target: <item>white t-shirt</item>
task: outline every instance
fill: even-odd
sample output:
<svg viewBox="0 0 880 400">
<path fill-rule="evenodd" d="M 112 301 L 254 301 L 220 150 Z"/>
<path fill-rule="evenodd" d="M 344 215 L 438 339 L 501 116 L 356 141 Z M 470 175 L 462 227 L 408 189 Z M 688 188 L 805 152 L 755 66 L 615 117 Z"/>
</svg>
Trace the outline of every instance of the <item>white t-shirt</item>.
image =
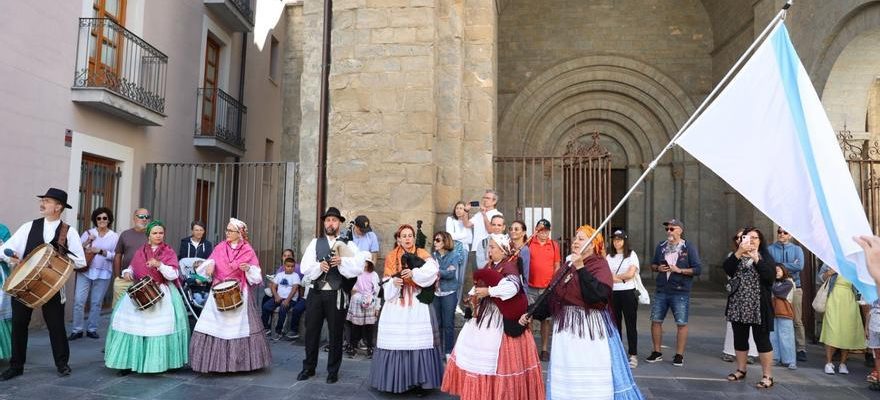
<svg viewBox="0 0 880 400">
<path fill-rule="evenodd" d="M 479 253 L 482 247 L 482 242 L 488 235 L 487 225 L 485 225 L 482 213 L 479 212 L 469 219 L 473 225 L 473 240 L 471 250 Z M 489 221 L 491 221 L 492 217 L 496 215 L 503 215 L 497 209 L 493 209 L 486 212 L 486 216 Z"/>
<path fill-rule="evenodd" d="M 451 217 L 447 217 L 446 222 L 446 231 L 451 235 L 452 239 L 461 242 L 467 248 L 471 247 L 473 236 L 473 229 L 465 227 L 463 222 L 457 219 Z"/>
<path fill-rule="evenodd" d="M 636 274 L 638 274 L 640 269 L 638 257 L 635 252 L 631 251 L 628 257 L 624 258 L 622 254 L 617 254 L 613 256 L 609 255 L 606 255 L 606 260 L 608 263 L 613 277 L 614 276 L 620 274 L 626 273 L 632 265 L 636 265 Z M 613 285 L 613 290 L 616 291 L 636 289 L 634 278 L 621 283 L 616 281 Z"/>
<path fill-rule="evenodd" d="M 294 285 L 300 285 L 301 280 L 296 272 L 292 272 L 288 274 L 284 272 L 281 272 L 276 274 L 273 281 L 277 284 L 277 294 L 283 299 L 287 298 L 291 291 Z M 298 299 L 298 294 L 296 294 L 290 299 L 294 301 Z"/>
</svg>

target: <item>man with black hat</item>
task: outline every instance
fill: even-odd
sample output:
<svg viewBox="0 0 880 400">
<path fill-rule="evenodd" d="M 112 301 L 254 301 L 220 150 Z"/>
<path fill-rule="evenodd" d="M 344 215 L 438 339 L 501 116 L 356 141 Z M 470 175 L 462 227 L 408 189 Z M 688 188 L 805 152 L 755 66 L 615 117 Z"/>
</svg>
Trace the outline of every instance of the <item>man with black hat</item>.
<svg viewBox="0 0 880 400">
<path fill-rule="evenodd" d="M 50 243 L 56 246 L 60 253 L 66 248 L 69 257 L 75 264 L 74 268 L 78 269 L 86 266 L 84 253 L 80 237 L 74 228 L 61 221 L 61 215 L 64 209 L 72 208 L 67 202 L 67 192 L 56 188 L 49 188 L 45 195 L 40 196 L 40 213 L 42 217 L 22 225 L 9 240 L 0 247 L 0 260 L 5 261 L 14 268 L 19 264 L 21 260 L 42 244 Z M 49 332 L 50 341 L 55 363 L 59 376 L 68 376 L 71 372 L 69 365 L 69 347 L 64 322 L 64 290 L 54 295 L 42 308 L 43 317 Z M 9 368 L 0 375 L 0 380 L 4 381 L 22 375 L 25 362 L 28 338 L 28 328 L 33 310 L 20 301 L 12 301 L 12 351 Z"/>
<path fill-rule="evenodd" d="M 345 220 L 336 207 L 330 207 L 322 216 L 322 220 L 324 235 L 312 240 L 307 247 L 301 261 L 301 272 L 311 283 L 311 288 L 306 301 L 306 319 L 305 348 L 306 356 L 303 362 L 303 368 L 296 380 L 305 380 L 315 375 L 323 323 L 326 318 L 329 334 L 329 355 L 327 367 L 328 374 L 326 383 L 335 383 L 338 379 L 338 374 L 342 360 L 343 327 L 347 311 L 347 297 L 343 289 L 343 284 L 346 279 L 355 278 L 363 271 L 364 260 L 354 242 L 337 244 L 340 226 Z"/>
<path fill-rule="evenodd" d="M 372 229 L 370 221 L 368 217 L 364 215 L 358 215 L 354 221 L 354 230 L 352 238 L 355 243 L 360 250 L 371 253 L 372 257 L 370 261 L 375 265 L 378 259 L 379 243 L 377 236 Z"/>
</svg>

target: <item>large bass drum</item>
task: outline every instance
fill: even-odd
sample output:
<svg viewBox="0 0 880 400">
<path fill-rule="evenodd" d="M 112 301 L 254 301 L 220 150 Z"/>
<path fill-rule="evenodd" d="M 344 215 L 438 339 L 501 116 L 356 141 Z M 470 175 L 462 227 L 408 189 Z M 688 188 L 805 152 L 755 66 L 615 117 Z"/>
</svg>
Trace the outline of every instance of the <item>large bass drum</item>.
<svg viewBox="0 0 880 400">
<path fill-rule="evenodd" d="M 68 258 L 60 254 L 49 244 L 42 244 L 25 257 L 22 261 L 12 272 L 9 277 L 4 283 L 3 290 L 15 297 L 24 304 L 31 308 L 37 308 L 48 302 L 64 285 L 71 275 L 75 264 Z"/>
</svg>

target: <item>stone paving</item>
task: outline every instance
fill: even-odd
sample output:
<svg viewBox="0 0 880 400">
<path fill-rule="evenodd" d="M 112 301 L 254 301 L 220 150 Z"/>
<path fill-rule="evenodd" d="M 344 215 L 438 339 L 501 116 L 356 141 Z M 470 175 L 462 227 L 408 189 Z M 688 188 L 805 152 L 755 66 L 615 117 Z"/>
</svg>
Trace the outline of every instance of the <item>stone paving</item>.
<svg viewBox="0 0 880 400">
<path fill-rule="evenodd" d="M 370 363 L 362 357 L 344 360 L 338 384 L 325 384 L 326 353 L 322 353 L 317 376 L 305 382 L 297 382 L 294 377 L 300 369 L 304 351 L 301 342 L 272 341 L 274 361 L 270 369 L 250 373 L 211 375 L 201 375 L 188 370 L 171 371 L 164 374 L 117 376 L 115 371 L 103 367 L 101 348 L 104 341 L 85 338 L 71 342 L 71 376 L 60 378 L 55 375 L 46 330 L 37 330 L 31 333 L 29 359 L 24 376 L 0 384 L 0 399 L 184 399 L 188 400 L 257 399 L 404 399 L 417 397 L 409 394 L 395 395 L 376 392 L 367 386 Z M 724 328 L 723 312 L 724 300 L 717 292 L 701 291 L 696 293 L 691 306 L 691 327 L 684 367 L 674 367 L 671 363 L 672 349 L 664 349 L 665 361 L 655 364 L 641 363 L 634 371 L 641 389 L 648 399 L 734 399 L 738 398 L 785 399 L 857 399 L 880 398 L 880 393 L 868 390 L 864 378 L 868 371 L 861 356 L 856 356 L 849 361 L 850 376 L 823 374 L 822 348 L 818 345 L 809 345 L 809 360 L 794 371 L 775 367 L 776 386 L 768 390 L 758 390 L 753 386 L 760 376 L 759 366 L 749 366 L 749 377 L 745 382 L 729 383 L 723 379 L 733 368 L 733 364 L 719 360 Z M 640 345 L 641 357 L 647 356 L 650 348 L 648 309 L 643 305 L 639 313 Z M 431 391 L 424 399 L 448 399 L 452 397 L 438 391 Z M 672 335 L 668 333 L 666 343 L 672 346 Z M 6 369 L 8 363 L 0 360 L 0 368 Z M 671 315 L 666 326 L 672 331 Z"/>
</svg>

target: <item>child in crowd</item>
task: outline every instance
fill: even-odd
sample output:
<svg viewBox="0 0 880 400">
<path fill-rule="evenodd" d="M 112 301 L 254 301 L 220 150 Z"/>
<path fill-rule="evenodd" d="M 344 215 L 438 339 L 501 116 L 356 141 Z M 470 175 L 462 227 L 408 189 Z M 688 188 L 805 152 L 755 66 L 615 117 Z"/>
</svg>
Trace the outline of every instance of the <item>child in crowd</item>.
<svg viewBox="0 0 880 400">
<path fill-rule="evenodd" d="M 351 299 L 348 310 L 347 319 L 351 324 L 351 340 L 346 352 L 351 359 L 355 356 L 358 343 L 363 339 L 366 347 L 367 359 L 372 358 L 373 346 L 373 333 L 377 319 L 379 308 L 378 292 L 380 279 L 374 268 L 371 256 L 365 256 L 366 260 L 363 272 L 358 276 L 357 281 L 352 291 Z"/>
<path fill-rule="evenodd" d="M 793 298 L 793 291 L 795 284 L 787 269 L 780 264 L 776 264 L 776 279 L 772 287 L 773 305 L 775 315 L 774 324 L 774 330 L 770 334 L 771 343 L 774 350 L 773 354 L 775 363 L 781 366 L 785 366 L 792 370 L 797 368 L 796 364 L 795 341 L 793 319 L 793 308 L 791 303 Z"/>
<path fill-rule="evenodd" d="M 295 262 L 293 258 L 288 258 L 284 260 L 284 269 L 281 273 L 276 273 L 270 285 L 271 295 L 267 297 L 264 301 L 262 309 L 262 321 L 267 334 L 271 334 L 270 320 L 276 308 L 280 309 L 275 329 L 275 335 L 274 339 L 278 341 L 281 337 L 288 310 L 293 312 L 293 317 L 291 324 L 292 338 L 299 336 L 296 333 L 298 329 L 299 319 L 304 309 L 304 303 L 299 298 L 299 291 L 301 282 L 299 276 L 295 271 Z"/>
</svg>

